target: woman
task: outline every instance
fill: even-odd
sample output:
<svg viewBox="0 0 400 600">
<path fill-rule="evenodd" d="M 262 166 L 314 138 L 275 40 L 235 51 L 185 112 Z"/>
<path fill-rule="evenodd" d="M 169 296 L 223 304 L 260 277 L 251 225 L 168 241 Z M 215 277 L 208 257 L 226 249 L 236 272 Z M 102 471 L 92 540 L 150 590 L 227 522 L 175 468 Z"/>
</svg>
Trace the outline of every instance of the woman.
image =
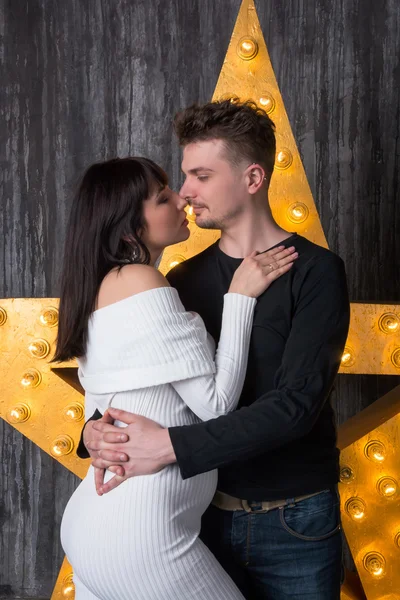
<svg viewBox="0 0 400 600">
<path fill-rule="evenodd" d="M 166 174 L 150 160 L 142 158 L 114 159 L 91 166 L 84 176 L 73 203 L 67 234 L 61 291 L 59 331 L 55 361 L 78 358 L 80 380 L 86 392 L 86 414 L 91 415 L 96 408 L 103 413 L 111 405 L 154 419 L 165 427 L 188 424 L 218 416 L 236 408 L 244 380 L 255 300 L 276 278 L 289 270 L 298 253 L 280 247 L 261 255 L 251 254 L 237 270 L 225 299 L 221 336 L 215 360 L 212 340 L 208 339 L 202 319 L 196 314 L 186 312 L 176 292 L 154 266 L 166 246 L 187 240 L 189 233 L 185 212 L 186 201 L 169 189 Z M 242 595 L 211 553 L 198 538 L 201 516 L 211 501 L 216 488 L 217 472 L 213 471 L 182 481 L 177 465 L 172 465 L 151 476 L 132 478 L 110 493 L 102 496 L 96 494 L 92 467 L 71 498 L 64 513 L 61 530 L 62 545 L 73 567 L 77 600 L 217 600 L 244 600 Z M 271 272 L 271 261 L 277 268 Z"/>
</svg>

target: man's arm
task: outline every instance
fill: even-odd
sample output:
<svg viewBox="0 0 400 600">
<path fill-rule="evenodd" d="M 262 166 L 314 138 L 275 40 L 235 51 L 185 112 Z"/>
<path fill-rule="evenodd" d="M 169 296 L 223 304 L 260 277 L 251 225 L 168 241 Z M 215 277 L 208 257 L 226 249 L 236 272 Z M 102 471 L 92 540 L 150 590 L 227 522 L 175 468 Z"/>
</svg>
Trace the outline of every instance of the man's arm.
<svg viewBox="0 0 400 600">
<path fill-rule="evenodd" d="M 111 490 L 128 477 L 154 472 L 177 460 L 183 479 L 229 464 L 237 460 L 244 460 L 287 444 L 293 440 L 304 436 L 311 430 L 328 396 L 338 370 L 348 332 L 350 310 L 343 261 L 334 255 L 329 254 L 317 261 L 304 278 L 297 294 L 297 301 L 290 334 L 286 344 L 281 366 L 277 373 L 275 389 L 263 395 L 250 406 L 218 418 L 194 425 L 175 427 L 166 430 L 146 418 L 110 408 L 111 417 L 129 424 L 125 430 L 130 439 L 124 444 L 113 444 L 102 441 L 93 444 L 93 450 L 101 450 L 101 458 L 92 463 L 99 468 L 108 468 L 111 464 L 116 451 L 126 453 L 130 460 L 124 464 L 125 478 L 112 478 L 103 488 L 104 492 Z M 107 426 L 97 422 L 93 427 L 100 431 Z"/>
<path fill-rule="evenodd" d="M 170 439 L 183 479 L 229 464 L 237 460 L 244 460 L 287 444 L 305 435 L 312 429 L 327 398 L 338 370 L 348 332 L 350 314 L 346 278 L 342 260 L 330 254 L 317 262 L 307 274 L 301 286 L 289 336 L 281 365 L 277 373 L 275 389 L 261 396 L 252 405 L 218 418 L 196 425 L 169 428 Z"/>
</svg>

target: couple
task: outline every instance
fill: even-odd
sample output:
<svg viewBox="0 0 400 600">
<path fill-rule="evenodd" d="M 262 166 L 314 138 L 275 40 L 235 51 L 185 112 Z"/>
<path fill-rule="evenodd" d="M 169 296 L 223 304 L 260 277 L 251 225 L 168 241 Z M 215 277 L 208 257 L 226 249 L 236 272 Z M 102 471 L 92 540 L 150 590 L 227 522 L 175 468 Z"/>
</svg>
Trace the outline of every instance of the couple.
<svg viewBox="0 0 400 600">
<path fill-rule="evenodd" d="M 85 174 L 73 204 L 67 234 L 60 303 L 60 322 L 55 360 L 78 358 L 80 380 L 85 391 L 87 422 L 79 449 L 80 457 L 92 457 L 92 466 L 67 505 L 61 528 L 62 545 L 73 567 L 77 600 L 297 600 L 339 600 L 342 548 L 338 494 L 338 454 L 333 413 L 328 397 L 339 366 L 348 331 L 349 306 L 343 262 L 333 253 L 277 226 L 268 203 L 268 189 L 275 159 L 275 129 L 267 114 L 251 103 L 223 101 L 189 108 L 176 115 L 175 127 L 183 152 L 182 168 L 186 178 L 179 195 L 169 189 L 166 174 L 150 160 L 141 158 L 117 159 L 91 166 Z M 193 206 L 198 227 L 222 230 L 221 239 L 199 255 L 175 267 L 165 279 L 154 267 L 165 247 L 189 238 L 184 209 L 188 201 Z"/>
</svg>

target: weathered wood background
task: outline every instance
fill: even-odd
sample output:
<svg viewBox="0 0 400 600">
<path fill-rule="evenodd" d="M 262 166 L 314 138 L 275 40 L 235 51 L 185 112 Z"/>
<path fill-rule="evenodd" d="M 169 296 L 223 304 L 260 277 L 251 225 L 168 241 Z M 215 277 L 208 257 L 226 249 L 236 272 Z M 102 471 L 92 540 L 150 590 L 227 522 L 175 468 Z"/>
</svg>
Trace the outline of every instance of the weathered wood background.
<svg viewBox="0 0 400 600">
<path fill-rule="evenodd" d="M 98 159 L 133 154 L 149 156 L 164 165 L 176 187 L 180 184 L 180 153 L 172 135 L 171 118 L 176 110 L 195 101 L 206 101 L 212 96 L 240 5 L 240 0 L 71 0 L 0 0 L 0 192 L 0 297 L 58 296 L 58 280 L 70 191 L 85 166 Z M 341 255 L 346 263 L 352 302 L 399 302 L 400 208 L 400 5 L 398 0 L 255 0 L 258 14 L 287 110 L 330 247 Z M 62 559 L 58 528 L 63 509 L 77 482 L 71 474 L 4 422 L 0 421 L 0 598 L 49 597 Z M 398 377 L 341 375 L 334 396 L 339 423 L 344 421 L 396 385 Z"/>
</svg>

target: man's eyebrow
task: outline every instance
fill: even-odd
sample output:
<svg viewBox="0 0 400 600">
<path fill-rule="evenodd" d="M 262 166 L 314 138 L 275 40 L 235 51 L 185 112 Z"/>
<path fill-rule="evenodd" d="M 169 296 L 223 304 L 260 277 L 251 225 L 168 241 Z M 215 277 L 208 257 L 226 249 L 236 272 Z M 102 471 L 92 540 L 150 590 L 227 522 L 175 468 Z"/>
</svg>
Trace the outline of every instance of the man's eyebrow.
<svg viewBox="0 0 400 600">
<path fill-rule="evenodd" d="M 196 167 L 198 168 L 190 169 L 189 168 L 188 173 L 191 174 L 196 175 L 200 172 L 208 171 L 209 172 L 214 172 L 214 170 L 209 168 L 203 167 Z"/>
</svg>

